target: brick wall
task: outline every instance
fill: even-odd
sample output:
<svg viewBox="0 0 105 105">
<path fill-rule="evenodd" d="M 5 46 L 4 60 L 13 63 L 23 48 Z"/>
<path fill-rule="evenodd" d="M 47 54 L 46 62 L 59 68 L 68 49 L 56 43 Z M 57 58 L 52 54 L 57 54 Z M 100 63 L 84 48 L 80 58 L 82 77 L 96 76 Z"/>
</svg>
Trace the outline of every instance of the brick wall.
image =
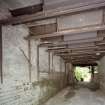
<svg viewBox="0 0 105 105">
<path fill-rule="evenodd" d="M 48 99 L 59 91 L 59 89 L 63 88 L 65 84 L 64 84 L 63 80 L 66 81 L 65 78 L 64 66 L 64 62 L 63 59 L 61 64 L 60 59 L 61 61 L 60 57 L 54 56 L 53 65 L 52 63 L 50 64 L 54 66 L 50 68 L 52 69 L 51 73 L 41 73 L 40 76 L 42 78 L 41 81 L 38 81 L 37 75 L 37 46 L 39 43 L 39 41 L 33 40 L 32 40 L 30 45 L 31 47 L 31 69 L 29 72 L 29 63 L 28 50 L 29 52 L 28 45 L 28 41 L 23 38 L 29 34 L 29 32 L 28 28 L 24 25 L 18 25 L 16 26 L 4 26 L 2 27 L 3 45 L 3 84 L 0 84 L 0 105 L 38 105 L 43 103 L 48 100 Z M 45 49 L 46 48 L 41 48 L 40 59 L 40 68 L 43 68 L 44 70 L 48 70 L 48 63 L 47 58 L 48 54 Z M 50 62 L 52 62 L 52 59 L 49 60 L 51 60 Z M 31 78 L 30 78 L 30 74 L 31 76 Z M 30 83 L 30 79 L 31 79 L 31 81 Z M 59 66 L 61 65 L 62 67 Z M 62 82 L 61 80 L 62 77 Z"/>
</svg>

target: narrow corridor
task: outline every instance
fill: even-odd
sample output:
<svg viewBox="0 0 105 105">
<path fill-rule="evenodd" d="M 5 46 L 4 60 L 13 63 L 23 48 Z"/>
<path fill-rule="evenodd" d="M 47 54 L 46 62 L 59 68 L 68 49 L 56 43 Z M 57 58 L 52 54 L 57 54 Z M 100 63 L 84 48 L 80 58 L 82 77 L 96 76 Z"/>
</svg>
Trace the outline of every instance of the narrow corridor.
<svg viewBox="0 0 105 105">
<path fill-rule="evenodd" d="M 74 92 L 70 92 L 70 88 L 67 88 L 65 89 L 61 92 L 59 93 L 54 97 L 49 100 L 45 105 L 105 105 L 105 95 L 99 90 L 94 92 L 90 90 L 87 88 L 82 88 L 74 90 Z"/>
<path fill-rule="evenodd" d="M 0 0 L 0 105 L 105 105 L 105 0 Z"/>
</svg>

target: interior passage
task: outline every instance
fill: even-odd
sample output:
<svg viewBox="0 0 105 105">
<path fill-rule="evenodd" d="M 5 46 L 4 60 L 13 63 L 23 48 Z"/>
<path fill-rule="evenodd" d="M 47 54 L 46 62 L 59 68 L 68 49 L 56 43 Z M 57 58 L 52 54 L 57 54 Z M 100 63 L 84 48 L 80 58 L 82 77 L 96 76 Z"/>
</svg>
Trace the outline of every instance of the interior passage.
<svg viewBox="0 0 105 105">
<path fill-rule="evenodd" d="M 0 0 L 0 105 L 105 105 L 105 0 Z"/>
<path fill-rule="evenodd" d="M 67 88 L 65 89 L 59 93 L 54 97 L 49 100 L 45 105 L 105 105 L 105 95 L 100 91 L 98 91 L 94 92 L 90 90 L 87 88 L 82 88 L 71 91 L 71 89 L 69 88 Z"/>
</svg>

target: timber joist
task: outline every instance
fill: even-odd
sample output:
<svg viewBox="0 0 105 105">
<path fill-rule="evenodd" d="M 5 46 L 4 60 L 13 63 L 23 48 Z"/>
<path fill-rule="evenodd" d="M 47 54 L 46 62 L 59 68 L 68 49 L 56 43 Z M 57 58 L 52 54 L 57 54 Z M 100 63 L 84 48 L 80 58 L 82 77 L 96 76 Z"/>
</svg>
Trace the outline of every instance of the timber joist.
<svg viewBox="0 0 105 105">
<path fill-rule="evenodd" d="M 77 34 L 77 35 L 81 33 L 93 32 L 98 31 L 105 30 L 105 25 L 95 25 L 93 26 L 87 26 L 78 28 L 68 29 L 63 31 L 55 32 L 48 34 L 38 35 L 34 35 L 26 37 L 26 39 L 37 39 L 46 38 L 49 37 L 47 38 L 52 37 L 50 38 L 60 36 L 65 36 Z"/>
<path fill-rule="evenodd" d="M 63 15 L 72 14 L 80 12 L 88 11 L 99 8 L 104 8 L 105 4 L 105 0 L 99 0 L 101 1 L 94 0 L 90 2 L 86 2 L 84 5 L 83 3 L 73 6 L 69 7 L 69 6 L 62 7 L 57 9 L 49 10 L 45 11 L 47 10 L 41 12 L 35 13 L 28 15 L 13 17 L 8 18 L 8 19 L 2 20 L 1 19 L 0 24 L 4 25 L 11 24 L 19 24 L 28 23 L 40 20 L 43 20 L 55 17 L 58 17 Z"/>
<path fill-rule="evenodd" d="M 54 10 L 56 9 L 50 10 L 46 10 L 38 13 L 22 16 L 13 17 L 8 19 L 9 20 L 4 20 L 0 21 L 0 24 L 3 25 L 11 24 L 15 25 L 20 24 L 25 24 L 29 29 L 29 36 L 25 37 L 28 41 L 35 40 L 40 40 L 39 48 L 40 47 L 46 47 L 47 49 L 46 51 L 49 53 L 54 53 L 54 55 L 59 56 L 61 56 L 64 60 L 73 62 L 74 64 L 76 63 L 80 63 L 80 64 L 84 62 L 87 63 L 94 62 L 98 60 L 103 56 L 105 55 L 105 46 L 104 48 L 105 42 L 105 0 L 100 0 L 100 2 L 96 0 L 91 3 L 88 3 L 88 1 L 85 5 L 81 4 L 71 8 L 70 7 L 64 8 L 64 7 Z"/>
</svg>

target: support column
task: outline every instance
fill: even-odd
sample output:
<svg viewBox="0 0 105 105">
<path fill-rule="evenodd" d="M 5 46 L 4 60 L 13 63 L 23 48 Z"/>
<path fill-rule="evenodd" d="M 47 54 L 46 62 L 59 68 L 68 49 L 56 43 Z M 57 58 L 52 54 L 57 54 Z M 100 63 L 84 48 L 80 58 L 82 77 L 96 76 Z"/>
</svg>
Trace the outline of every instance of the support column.
<svg viewBox="0 0 105 105">
<path fill-rule="evenodd" d="M 48 52 L 48 61 L 49 65 L 48 63 L 49 69 L 49 74 L 51 72 L 50 67 L 50 52 Z"/>
<path fill-rule="evenodd" d="M 2 63 L 2 26 L 0 26 L 0 75 L 1 79 L 0 77 L 1 83 L 3 83 L 3 76 Z"/>
<path fill-rule="evenodd" d="M 37 78 L 39 82 L 39 44 L 37 47 Z"/>
<path fill-rule="evenodd" d="M 53 61 L 54 54 L 52 52 L 52 72 L 54 72 Z"/>
<path fill-rule="evenodd" d="M 32 67 L 31 62 L 31 42 L 32 41 L 28 40 L 28 50 L 29 62 L 29 82 L 31 82 L 31 65 Z"/>
<path fill-rule="evenodd" d="M 67 73 L 67 68 L 66 67 L 67 63 L 65 61 L 65 77 Z"/>
<path fill-rule="evenodd" d="M 94 81 L 94 73 L 95 69 L 94 66 L 91 66 L 91 81 Z"/>
</svg>

